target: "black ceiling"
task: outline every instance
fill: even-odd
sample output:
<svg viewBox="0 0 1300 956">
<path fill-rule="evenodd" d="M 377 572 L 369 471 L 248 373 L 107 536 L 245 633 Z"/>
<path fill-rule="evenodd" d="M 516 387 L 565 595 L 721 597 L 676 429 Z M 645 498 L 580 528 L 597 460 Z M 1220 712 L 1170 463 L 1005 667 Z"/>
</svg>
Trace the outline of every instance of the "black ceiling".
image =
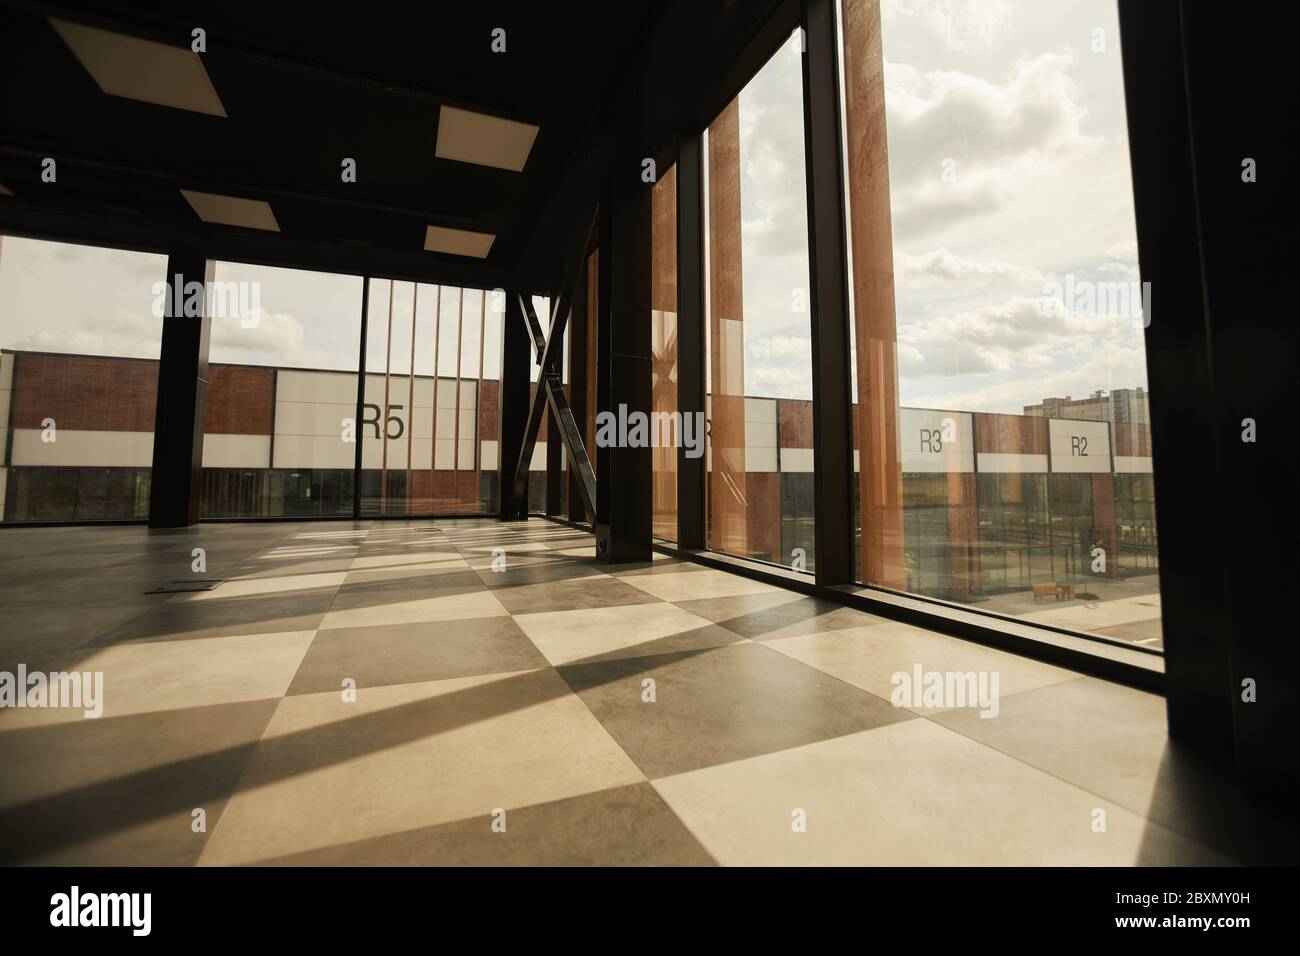
<svg viewBox="0 0 1300 956">
<path fill-rule="evenodd" d="M 652 0 L 503 4 L 443 2 L 343 5 L 121 2 L 0 3 L 0 182 L 15 194 L 0 198 L 0 229 L 163 249 L 171 244 L 194 243 L 215 256 L 489 286 L 513 281 L 546 289 L 555 275 L 554 245 L 562 238 L 548 236 L 548 217 L 571 201 L 564 189 L 591 152 L 593 119 L 618 84 L 654 76 L 676 54 L 699 56 L 701 46 L 728 58 L 769 18 L 773 0 L 669 4 Z M 195 26 L 207 31 L 204 64 L 229 116 L 223 119 L 104 94 L 48 22 L 51 15 L 187 48 Z M 540 126 L 525 169 L 519 173 L 436 158 L 438 107 L 445 103 Z M 180 194 L 182 188 L 268 200 L 281 227 L 279 234 L 201 223 Z M 421 246 L 429 223 L 492 233 L 498 236 L 486 261 L 425 252 Z M 41 160 L 48 155 L 59 162 L 56 184 L 41 183 Z M 340 175 L 343 157 L 357 160 L 358 182 L 344 184 Z M 491 51 L 492 30 L 506 30 L 506 53 Z"/>
</svg>

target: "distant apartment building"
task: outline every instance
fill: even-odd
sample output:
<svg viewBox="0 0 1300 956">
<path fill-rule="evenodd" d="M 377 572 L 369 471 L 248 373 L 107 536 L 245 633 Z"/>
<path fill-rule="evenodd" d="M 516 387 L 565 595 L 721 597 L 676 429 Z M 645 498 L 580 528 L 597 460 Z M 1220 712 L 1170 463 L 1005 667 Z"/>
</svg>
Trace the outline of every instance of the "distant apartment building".
<svg viewBox="0 0 1300 956">
<path fill-rule="evenodd" d="M 1143 387 L 1113 389 L 1108 393 L 1104 390 L 1094 391 L 1089 398 L 1076 400 L 1068 396 L 1061 398 L 1044 398 L 1040 404 L 1024 406 L 1023 413 L 1027 416 L 1062 419 L 1076 419 L 1141 424 L 1146 425 L 1150 423 L 1148 397 Z"/>
</svg>

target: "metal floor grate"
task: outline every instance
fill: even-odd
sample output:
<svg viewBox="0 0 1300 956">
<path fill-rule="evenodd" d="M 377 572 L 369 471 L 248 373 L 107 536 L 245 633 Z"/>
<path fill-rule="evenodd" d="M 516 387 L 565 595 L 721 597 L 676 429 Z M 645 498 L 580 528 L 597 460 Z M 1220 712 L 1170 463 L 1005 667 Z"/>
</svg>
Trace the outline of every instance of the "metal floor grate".
<svg viewBox="0 0 1300 956">
<path fill-rule="evenodd" d="M 207 591 L 213 590 L 225 581 L 225 579 L 188 579 L 186 580 L 175 580 L 161 584 L 145 592 L 147 594 Z"/>
</svg>

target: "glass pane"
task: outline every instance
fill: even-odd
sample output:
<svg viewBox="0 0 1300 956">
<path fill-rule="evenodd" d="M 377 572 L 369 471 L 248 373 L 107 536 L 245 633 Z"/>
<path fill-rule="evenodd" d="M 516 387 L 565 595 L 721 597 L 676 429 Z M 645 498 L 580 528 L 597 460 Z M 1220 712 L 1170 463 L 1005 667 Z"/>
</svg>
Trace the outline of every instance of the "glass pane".
<svg viewBox="0 0 1300 956">
<path fill-rule="evenodd" d="M 238 518 L 246 517 L 351 515 L 353 499 L 358 346 L 363 282 L 361 277 L 216 261 L 213 286 L 224 298 L 214 295 L 205 417 L 201 512 L 204 517 Z"/>
<path fill-rule="evenodd" d="M 677 377 L 677 304 L 676 169 L 672 166 L 653 186 L 651 235 L 652 245 L 652 408 L 653 414 L 652 457 L 653 535 L 669 541 L 677 541 L 677 474 L 678 446 L 681 439 L 681 423 L 678 418 Z"/>
<path fill-rule="evenodd" d="M 7 521 L 78 521 L 141 518 L 148 516 L 158 369 L 164 309 L 161 293 L 166 271 L 166 256 L 5 236 L 0 238 L 0 511 Z"/>
<path fill-rule="evenodd" d="M 386 407 L 384 431 L 368 424 L 363 440 L 362 505 L 365 514 L 408 515 L 479 513 L 495 507 L 495 484 L 485 469 L 495 468 L 495 380 L 480 402 L 480 382 L 488 368 L 495 377 L 499 354 L 488 364 L 489 343 L 499 343 L 500 308 L 490 293 L 456 287 L 372 280 L 368 326 L 366 402 L 370 418 Z"/>
<path fill-rule="evenodd" d="M 549 413 L 543 413 L 529 468 L 528 493 L 528 513 L 545 513 L 547 490 L 547 450 Z M 547 296 L 531 295 L 531 302 L 545 336 L 549 336 L 550 322 L 550 300 Z M 540 375 L 540 365 L 530 346 L 530 403 L 536 394 Z"/>
<path fill-rule="evenodd" d="M 983 17 L 952 17 L 949 4 L 930 0 L 904 5 L 842 0 L 841 15 L 853 299 L 860 581 L 1159 648 L 1160 616 L 1143 330 L 1144 288 L 1139 281 L 1117 13 L 1112 0 L 988 9 Z"/>
<path fill-rule="evenodd" d="M 786 43 L 708 127 L 706 138 L 706 230 L 709 327 L 709 541 L 712 548 L 810 571 L 815 567 L 811 434 L 811 339 L 807 304 L 808 266 L 803 143 L 802 72 L 798 45 Z"/>
</svg>

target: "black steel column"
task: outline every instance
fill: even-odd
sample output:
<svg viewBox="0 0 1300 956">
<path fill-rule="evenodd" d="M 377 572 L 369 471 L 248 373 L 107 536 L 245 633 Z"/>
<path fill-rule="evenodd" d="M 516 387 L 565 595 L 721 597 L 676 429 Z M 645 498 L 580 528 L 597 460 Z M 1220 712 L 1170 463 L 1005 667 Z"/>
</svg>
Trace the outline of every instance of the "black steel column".
<svg viewBox="0 0 1300 956">
<path fill-rule="evenodd" d="M 1141 279 L 1151 283 L 1146 345 L 1154 464 L 1168 715 L 1171 735 L 1233 762 L 1248 790 L 1285 795 L 1300 792 L 1300 738 L 1294 726 L 1300 706 L 1300 646 L 1285 634 L 1294 615 L 1294 576 L 1282 552 L 1296 536 L 1297 513 L 1287 496 L 1260 495 L 1294 470 L 1289 460 L 1297 441 L 1292 394 L 1297 351 L 1293 317 L 1298 307 L 1288 244 L 1261 240 L 1293 231 L 1296 212 L 1291 177 L 1277 125 L 1257 91 L 1285 83 L 1286 52 L 1270 48 L 1269 19 L 1233 18 L 1190 4 L 1149 4 L 1127 0 L 1119 5 Z M 1247 418 L 1255 422 L 1255 441 L 1243 441 Z M 1253 182 L 1247 180 L 1247 159 L 1255 163 Z"/>
<path fill-rule="evenodd" d="M 365 400 L 368 324 L 368 313 L 370 278 L 367 274 L 363 279 L 363 290 L 361 310 L 357 392 L 354 415 L 354 439 L 355 443 L 353 477 L 353 519 L 359 519 L 361 515 L 361 475 L 363 463 L 363 438 L 362 433 L 363 407 Z M 435 415 L 436 413 L 436 369 L 435 371 Z"/>
<path fill-rule="evenodd" d="M 582 268 L 573 299 L 573 303 L 568 327 L 569 331 L 570 377 L 568 387 L 568 399 L 579 429 L 585 432 L 585 423 L 589 413 L 587 407 L 588 371 L 587 365 L 588 335 L 595 332 L 589 329 L 588 317 L 589 299 L 588 291 L 589 275 L 588 268 L 589 258 L 584 257 Z M 568 519 L 577 522 L 591 522 L 594 516 L 587 514 L 575 469 L 571 461 L 568 473 Z M 589 459 L 595 464 L 596 448 L 586 448 Z"/>
<path fill-rule="evenodd" d="M 852 398 L 850 368 L 850 318 L 848 304 L 848 275 L 838 55 L 834 0 L 802 0 L 802 14 L 805 39 L 803 62 L 804 120 L 809 240 L 815 517 L 815 574 L 818 585 L 826 586 L 852 583 L 854 550 Z"/>
<path fill-rule="evenodd" d="M 498 405 L 498 434 L 497 463 L 499 496 L 498 517 L 502 520 L 518 520 L 528 517 L 528 496 L 526 482 L 522 496 L 516 498 L 514 494 L 514 469 L 524 442 L 524 435 L 530 407 L 530 372 L 533 359 L 533 352 L 517 290 L 507 290 L 505 312 L 502 319 L 500 373 Z"/>
<path fill-rule="evenodd" d="M 151 481 L 149 526 L 157 528 L 185 527 L 197 523 L 200 515 L 204 416 L 211 318 L 208 314 L 207 284 L 213 276 L 213 266 L 203 255 L 192 250 L 170 250 L 167 263 L 168 307 L 164 315 L 159 369 Z"/>
<path fill-rule="evenodd" d="M 1232 755 L 1231 659 L 1225 581 L 1225 542 L 1217 513 L 1218 475 L 1214 388 L 1197 231 L 1195 186 L 1179 8 L 1172 4 L 1121 3 L 1120 9 L 1127 109 L 1141 278 L 1152 283 L 1152 317 L 1145 336 L 1154 463 L 1169 727 L 1171 734 L 1227 758 Z"/>
<path fill-rule="evenodd" d="M 597 316 L 597 410 L 619 416 L 636 411 L 648 415 L 652 407 L 651 310 L 651 185 L 642 181 L 640 160 L 629 151 L 621 150 L 603 194 L 600 216 L 599 294 Z M 649 446 L 632 448 L 623 442 L 600 442 L 597 428 L 597 512 L 595 522 L 597 557 L 615 563 L 650 561 L 652 556 L 652 453 Z"/>
<path fill-rule="evenodd" d="M 704 288 L 704 216 L 702 138 L 699 132 L 679 138 L 677 168 L 677 280 L 678 300 L 677 333 L 678 406 L 684 423 L 688 416 L 698 415 L 702 422 L 706 409 L 706 334 Z M 678 454 L 678 490 L 677 499 L 678 547 L 697 551 L 706 547 L 706 470 L 707 454 L 694 458 L 686 456 L 688 449 L 683 445 Z"/>
<path fill-rule="evenodd" d="M 546 464 L 547 478 L 545 511 L 548 516 L 556 516 L 562 514 L 565 489 L 565 472 L 562 468 L 563 453 L 563 443 L 560 437 L 559 425 L 548 404 L 547 417 L 547 433 Z M 557 352 L 555 369 L 562 370 L 564 366 L 564 342 L 562 338 L 553 345 Z M 553 308 L 556 297 L 554 293 L 551 298 Z"/>
</svg>

